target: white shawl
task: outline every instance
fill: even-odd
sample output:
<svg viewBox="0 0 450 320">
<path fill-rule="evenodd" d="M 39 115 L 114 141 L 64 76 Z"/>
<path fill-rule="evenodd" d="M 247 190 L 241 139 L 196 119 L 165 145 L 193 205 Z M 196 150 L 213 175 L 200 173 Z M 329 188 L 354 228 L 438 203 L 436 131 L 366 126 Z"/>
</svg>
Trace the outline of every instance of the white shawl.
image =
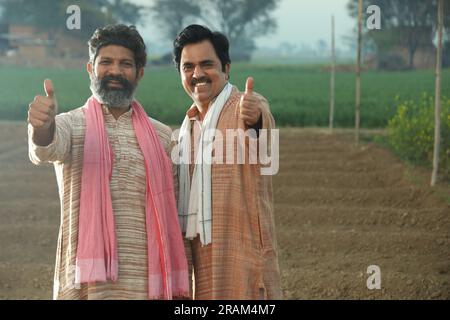
<svg viewBox="0 0 450 320">
<path fill-rule="evenodd" d="M 191 151 L 191 122 L 188 116 L 186 116 L 181 127 L 178 141 L 181 152 L 180 156 L 179 187 L 179 197 L 178 210 L 182 232 L 186 232 L 186 238 L 193 239 L 199 234 L 202 245 L 211 244 L 212 211 L 211 168 L 214 135 L 219 117 L 224 106 L 231 94 L 233 86 L 228 82 L 209 108 L 201 125 L 201 132 L 192 180 L 192 184 L 190 187 L 190 175 L 189 166 Z"/>
</svg>

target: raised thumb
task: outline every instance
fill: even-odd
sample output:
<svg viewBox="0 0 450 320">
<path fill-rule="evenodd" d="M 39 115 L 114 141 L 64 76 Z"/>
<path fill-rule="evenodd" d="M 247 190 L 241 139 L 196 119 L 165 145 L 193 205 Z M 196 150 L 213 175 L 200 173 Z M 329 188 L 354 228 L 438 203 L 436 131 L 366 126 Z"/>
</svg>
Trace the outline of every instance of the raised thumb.
<svg viewBox="0 0 450 320">
<path fill-rule="evenodd" d="M 47 96 L 53 98 L 54 94 L 54 90 L 52 82 L 50 79 L 45 79 L 44 82 L 44 89 Z"/>
<path fill-rule="evenodd" d="M 253 92 L 254 83 L 254 79 L 252 77 L 248 77 L 246 81 L 245 92 L 247 94 L 252 94 Z"/>
</svg>

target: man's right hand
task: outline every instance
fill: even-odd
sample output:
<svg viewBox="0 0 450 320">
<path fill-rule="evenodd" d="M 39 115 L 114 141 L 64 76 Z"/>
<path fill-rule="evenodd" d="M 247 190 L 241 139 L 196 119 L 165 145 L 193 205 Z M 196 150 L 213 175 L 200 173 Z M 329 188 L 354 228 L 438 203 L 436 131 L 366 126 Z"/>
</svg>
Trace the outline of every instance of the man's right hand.
<svg viewBox="0 0 450 320">
<path fill-rule="evenodd" d="M 52 81 L 47 78 L 44 82 L 44 89 L 46 93 L 46 96 L 36 96 L 33 101 L 29 104 L 28 117 L 28 121 L 35 130 L 33 137 L 33 141 L 37 144 L 43 146 L 50 144 L 53 137 L 55 125 L 55 118 L 58 108 L 53 86 Z"/>
<path fill-rule="evenodd" d="M 36 129 L 49 129 L 53 125 L 57 111 L 57 102 L 54 93 L 53 85 L 50 79 L 46 79 L 44 82 L 44 89 L 46 93 L 46 96 L 36 96 L 33 101 L 29 104 L 28 118 L 28 122 Z"/>
</svg>

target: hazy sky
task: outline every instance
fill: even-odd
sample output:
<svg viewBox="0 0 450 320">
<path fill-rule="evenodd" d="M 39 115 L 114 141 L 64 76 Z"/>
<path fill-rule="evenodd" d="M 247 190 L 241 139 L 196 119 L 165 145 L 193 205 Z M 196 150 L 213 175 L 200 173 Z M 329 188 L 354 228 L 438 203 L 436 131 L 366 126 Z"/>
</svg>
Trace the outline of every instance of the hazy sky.
<svg viewBox="0 0 450 320">
<path fill-rule="evenodd" d="M 278 25 L 276 33 L 258 40 L 258 44 L 271 47 L 276 46 L 281 42 L 285 41 L 293 43 L 304 43 L 314 45 L 320 38 L 330 42 L 331 19 L 331 15 L 335 14 L 336 28 L 336 44 L 340 47 L 339 43 L 343 35 L 350 33 L 356 21 L 349 16 L 345 6 L 349 0 L 281 0 L 278 8 L 273 14 L 277 21 Z"/>
<path fill-rule="evenodd" d="M 342 48 L 346 46 L 342 43 L 342 36 L 350 33 L 356 22 L 347 14 L 346 5 L 349 0 L 281 0 L 278 7 L 273 13 L 273 15 L 277 21 L 278 27 L 275 33 L 257 39 L 258 46 L 270 47 L 275 48 L 282 42 L 289 42 L 297 45 L 301 43 L 312 45 L 316 44 L 319 39 L 323 39 L 329 42 L 330 36 L 331 15 L 334 14 L 336 21 L 336 45 Z M 152 43 L 165 44 L 170 45 L 170 42 L 159 37 L 158 27 L 147 20 L 146 26 L 141 28 L 144 38 Z M 151 0 L 133 0 L 133 2 L 146 5 L 152 2 Z"/>
</svg>

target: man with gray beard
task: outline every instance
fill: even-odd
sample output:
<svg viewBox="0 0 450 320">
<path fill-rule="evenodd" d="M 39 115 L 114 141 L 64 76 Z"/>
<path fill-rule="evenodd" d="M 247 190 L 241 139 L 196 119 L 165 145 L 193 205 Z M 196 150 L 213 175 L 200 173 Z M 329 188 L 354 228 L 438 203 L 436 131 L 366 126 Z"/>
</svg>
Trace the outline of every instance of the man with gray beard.
<svg viewBox="0 0 450 320">
<path fill-rule="evenodd" d="M 44 81 L 45 96 L 36 96 L 29 106 L 28 117 L 29 157 L 34 164 L 53 163 L 57 176 L 61 208 L 61 221 L 58 240 L 53 293 L 54 299 L 167 299 L 189 297 L 188 267 L 176 209 L 170 154 L 171 129 L 163 124 L 148 117 L 139 102 L 133 99 L 133 93 L 143 75 L 146 62 L 145 44 L 135 28 L 122 25 L 115 25 L 97 29 L 88 44 L 90 60 L 87 64 L 87 71 L 90 77 L 92 95 L 82 107 L 57 115 L 57 100 L 52 82 L 48 79 Z"/>
</svg>

